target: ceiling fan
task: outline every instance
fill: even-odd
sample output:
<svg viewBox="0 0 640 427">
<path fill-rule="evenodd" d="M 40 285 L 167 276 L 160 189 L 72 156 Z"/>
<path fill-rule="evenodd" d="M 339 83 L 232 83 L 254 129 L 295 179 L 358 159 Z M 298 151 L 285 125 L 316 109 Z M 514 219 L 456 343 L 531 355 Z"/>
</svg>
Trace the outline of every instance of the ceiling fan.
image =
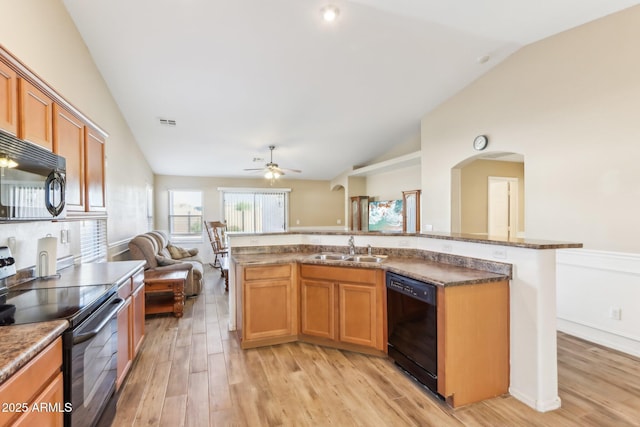
<svg viewBox="0 0 640 427">
<path fill-rule="evenodd" d="M 264 168 L 255 168 L 243 169 L 246 171 L 262 171 L 266 179 L 270 179 L 272 183 L 277 179 L 285 174 L 285 172 L 301 173 L 301 170 L 284 168 L 280 168 L 278 164 L 273 162 L 273 151 L 275 148 L 274 144 L 269 146 L 270 154 L 270 162 L 266 163 Z"/>
</svg>

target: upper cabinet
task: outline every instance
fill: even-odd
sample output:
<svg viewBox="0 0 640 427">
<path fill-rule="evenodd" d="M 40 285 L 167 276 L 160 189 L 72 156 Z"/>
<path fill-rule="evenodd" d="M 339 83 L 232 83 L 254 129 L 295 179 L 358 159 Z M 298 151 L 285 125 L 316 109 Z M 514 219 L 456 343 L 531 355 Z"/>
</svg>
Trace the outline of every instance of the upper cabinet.
<svg viewBox="0 0 640 427">
<path fill-rule="evenodd" d="M 79 119 L 56 103 L 53 109 L 54 113 L 53 118 L 54 131 L 53 146 L 53 151 L 66 158 L 66 201 L 67 211 L 85 211 L 85 181 L 84 177 L 85 159 L 85 131 L 83 122 Z"/>
<path fill-rule="evenodd" d="M 0 128 L 15 135 L 19 138 L 41 146 L 65 158 L 66 162 L 66 203 L 68 216 L 79 216 L 87 213 L 104 215 L 106 211 L 105 170 L 105 139 L 107 134 L 36 75 L 25 65 L 0 46 Z"/>
<path fill-rule="evenodd" d="M 85 175 L 86 209 L 91 212 L 106 211 L 105 167 L 105 140 L 102 135 L 89 127 L 85 125 Z"/>
<path fill-rule="evenodd" d="M 19 122 L 18 137 L 22 139 L 39 145 L 51 151 L 53 147 L 52 136 L 53 136 L 52 125 L 52 112 L 53 100 L 46 94 L 25 79 L 19 77 L 19 100 L 18 104 L 19 108 L 19 112 L 18 116 Z"/>
<path fill-rule="evenodd" d="M 18 124 L 17 119 L 18 110 L 17 95 L 17 73 L 7 65 L 0 61 L 0 128 L 14 135 L 17 135 Z"/>
</svg>

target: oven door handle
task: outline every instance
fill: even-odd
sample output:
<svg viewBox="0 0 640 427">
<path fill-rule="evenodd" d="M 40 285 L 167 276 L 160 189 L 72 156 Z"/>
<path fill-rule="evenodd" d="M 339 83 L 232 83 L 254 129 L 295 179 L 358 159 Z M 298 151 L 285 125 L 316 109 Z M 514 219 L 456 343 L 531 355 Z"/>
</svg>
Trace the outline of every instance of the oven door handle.
<svg viewBox="0 0 640 427">
<path fill-rule="evenodd" d="M 120 309 L 124 304 L 124 300 L 121 298 L 117 298 L 113 300 L 112 304 L 117 304 L 104 318 L 95 328 L 85 333 L 79 334 L 73 337 L 73 342 L 74 345 L 82 343 L 94 337 L 110 322 L 113 317 Z"/>
</svg>

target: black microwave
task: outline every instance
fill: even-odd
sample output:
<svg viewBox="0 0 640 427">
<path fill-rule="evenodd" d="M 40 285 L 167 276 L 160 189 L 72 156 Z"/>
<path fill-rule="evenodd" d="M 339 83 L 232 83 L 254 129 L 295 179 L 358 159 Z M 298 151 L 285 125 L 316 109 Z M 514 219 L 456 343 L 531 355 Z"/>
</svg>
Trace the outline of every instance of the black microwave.
<svg viewBox="0 0 640 427">
<path fill-rule="evenodd" d="M 60 219 L 65 217 L 65 194 L 66 162 L 65 158 L 57 155 L 41 147 L 19 139 L 12 135 L 0 130 L 0 221 L 24 220 L 22 221 Z"/>
</svg>

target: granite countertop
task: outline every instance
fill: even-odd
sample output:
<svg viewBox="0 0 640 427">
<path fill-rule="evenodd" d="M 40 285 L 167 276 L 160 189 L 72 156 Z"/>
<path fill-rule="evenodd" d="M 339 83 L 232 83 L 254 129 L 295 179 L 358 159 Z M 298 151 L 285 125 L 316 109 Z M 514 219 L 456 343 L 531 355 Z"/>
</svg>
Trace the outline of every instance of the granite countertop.
<svg viewBox="0 0 640 427">
<path fill-rule="evenodd" d="M 2 342 L 0 349 L 0 384 L 4 383 L 7 379 L 25 365 L 42 350 L 64 332 L 68 328 L 68 324 L 67 320 L 55 320 L 53 321 L 0 327 L 0 342 Z"/>
<path fill-rule="evenodd" d="M 399 232 L 343 231 L 310 231 L 293 231 L 273 233 L 263 233 L 253 234 L 237 233 L 229 234 L 229 237 L 238 236 L 250 236 L 254 237 L 263 235 L 266 236 L 291 234 L 292 235 L 319 235 L 374 236 L 412 236 L 416 237 L 469 242 L 486 244 L 507 246 L 541 250 L 546 249 L 582 248 L 584 244 L 580 243 L 556 241 L 552 240 L 512 237 L 490 237 L 486 235 L 442 232 L 405 233 Z"/>
<path fill-rule="evenodd" d="M 314 258 L 314 254 L 308 253 L 262 253 L 258 254 L 233 254 L 233 261 L 240 265 L 266 265 L 283 264 L 295 262 L 309 264 L 364 268 L 379 268 L 419 280 L 428 282 L 440 286 L 466 285 L 507 280 L 511 278 L 509 274 L 499 273 L 429 260 L 416 257 L 408 257 L 390 256 L 386 257 L 380 262 L 357 262 L 341 260 L 320 260 Z"/>
<path fill-rule="evenodd" d="M 86 286 L 115 284 L 129 277 L 139 269 L 144 266 L 144 261 L 119 261 L 117 262 L 89 263 L 75 265 L 71 267 L 59 270 L 59 277 L 55 278 L 37 278 L 15 286 L 9 286 L 13 289 L 23 289 Z"/>
</svg>

